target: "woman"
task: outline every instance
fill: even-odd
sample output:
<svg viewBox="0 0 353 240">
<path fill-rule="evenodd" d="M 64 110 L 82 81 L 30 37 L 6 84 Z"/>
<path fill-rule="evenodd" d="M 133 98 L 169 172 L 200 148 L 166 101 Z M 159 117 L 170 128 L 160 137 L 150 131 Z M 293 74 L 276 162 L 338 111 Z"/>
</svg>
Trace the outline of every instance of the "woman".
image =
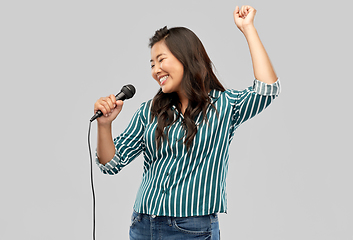
<svg viewBox="0 0 353 240">
<path fill-rule="evenodd" d="M 144 156 L 144 169 L 143 178 L 136 198 L 130 231 L 130 239 L 219 239 L 219 228 L 217 214 L 226 212 L 226 177 L 228 169 L 228 159 L 229 145 L 238 126 L 266 108 L 279 93 L 279 82 L 266 52 L 260 40 L 253 23 L 256 10 L 249 6 L 236 7 L 234 13 L 235 24 L 245 36 L 250 50 L 255 78 L 253 86 L 241 91 L 224 89 L 213 72 L 211 62 L 201 42 L 193 32 L 185 28 L 159 29 L 150 40 L 151 54 L 151 74 L 161 88 L 153 99 L 141 104 L 127 128 L 122 134 L 113 140 L 111 130 L 111 123 L 122 110 L 123 102 L 115 100 L 114 94 L 100 99 L 95 104 L 94 111 L 101 110 L 104 116 L 98 119 L 97 164 L 105 174 L 116 174 L 142 152 Z"/>
</svg>

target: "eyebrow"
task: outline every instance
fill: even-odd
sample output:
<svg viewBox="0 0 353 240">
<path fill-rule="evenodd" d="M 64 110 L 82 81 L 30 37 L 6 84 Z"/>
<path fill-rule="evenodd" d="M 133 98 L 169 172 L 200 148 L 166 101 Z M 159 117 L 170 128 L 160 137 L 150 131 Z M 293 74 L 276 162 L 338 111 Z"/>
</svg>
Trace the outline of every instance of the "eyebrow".
<svg viewBox="0 0 353 240">
<path fill-rule="evenodd" d="M 162 53 L 158 55 L 157 54 L 156 59 L 157 59 L 162 55 L 167 55 L 164 53 Z M 151 59 L 150 62 L 151 62 L 155 61 Z"/>
</svg>

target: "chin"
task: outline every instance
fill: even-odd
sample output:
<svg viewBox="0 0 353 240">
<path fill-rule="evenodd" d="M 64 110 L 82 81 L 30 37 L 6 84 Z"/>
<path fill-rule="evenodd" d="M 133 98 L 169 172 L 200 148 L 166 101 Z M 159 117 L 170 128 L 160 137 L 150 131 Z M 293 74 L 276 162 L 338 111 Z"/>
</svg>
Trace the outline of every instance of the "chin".
<svg viewBox="0 0 353 240">
<path fill-rule="evenodd" d="M 165 93 L 172 93 L 171 89 L 169 89 L 165 87 L 161 87 L 162 92 Z"/>
</svg>

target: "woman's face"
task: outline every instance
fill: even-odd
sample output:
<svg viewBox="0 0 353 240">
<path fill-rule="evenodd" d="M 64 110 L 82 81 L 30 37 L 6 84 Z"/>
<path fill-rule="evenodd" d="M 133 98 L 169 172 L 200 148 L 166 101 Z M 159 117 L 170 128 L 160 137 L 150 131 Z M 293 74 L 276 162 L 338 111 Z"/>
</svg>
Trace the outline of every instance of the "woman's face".
<svg viewBox="0 0 353 240">
<path fill-rule="evenodd" d="M 164 93 L 168 93 L 177 92 L 179 95 L 182 91 L 181 84 L 184 72 L 183 64 L 173 55 L 165 44 L 163 40 L 153 45 L 151 52 L 151 72 L 152 76 L 158 83 L 161 87 Z"/>
</svg>

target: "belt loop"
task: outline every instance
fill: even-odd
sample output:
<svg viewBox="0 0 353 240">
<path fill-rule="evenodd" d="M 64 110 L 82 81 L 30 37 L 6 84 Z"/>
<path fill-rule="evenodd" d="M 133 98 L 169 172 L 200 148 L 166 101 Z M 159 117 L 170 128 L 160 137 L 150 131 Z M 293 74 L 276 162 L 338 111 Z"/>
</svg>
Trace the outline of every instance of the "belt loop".
<svg viewBox="0 0 353 240">
<path fill-rule="evenodd" d="M 168 215 L 167 219 L 169 227 L 170 226 L 172 226 L 172 217 L 169 217 Z"/>
<path fill-rule="evenodd" d="M 218 214 L 216 213 L 212 213 L 214 214 L 210 214 L 210 217 L 211 223 L 217 222 L 218 220 Z"/>
</svg>

